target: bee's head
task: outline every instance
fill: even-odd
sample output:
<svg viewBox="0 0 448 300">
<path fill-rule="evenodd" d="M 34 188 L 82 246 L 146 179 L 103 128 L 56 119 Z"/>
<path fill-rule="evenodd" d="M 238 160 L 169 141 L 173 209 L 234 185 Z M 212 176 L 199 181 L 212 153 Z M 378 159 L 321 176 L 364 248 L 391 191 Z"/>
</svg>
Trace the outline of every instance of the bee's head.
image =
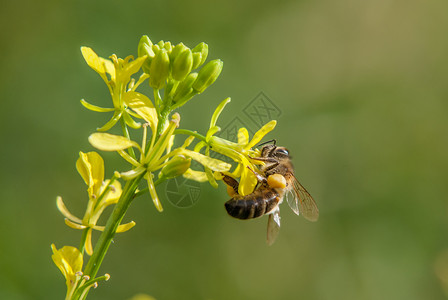
<svg viewBox="0 0 448 300">
<path fill-rule="evenodd" d="M 289 151 L 284 147 L 279 147 L 274 144 L 270 144 L 263 146 L 263 148 L 261 150 L 261 157 L 274 157 L 280 159 L 288 159 L 290 158 Z"/>
</svg>

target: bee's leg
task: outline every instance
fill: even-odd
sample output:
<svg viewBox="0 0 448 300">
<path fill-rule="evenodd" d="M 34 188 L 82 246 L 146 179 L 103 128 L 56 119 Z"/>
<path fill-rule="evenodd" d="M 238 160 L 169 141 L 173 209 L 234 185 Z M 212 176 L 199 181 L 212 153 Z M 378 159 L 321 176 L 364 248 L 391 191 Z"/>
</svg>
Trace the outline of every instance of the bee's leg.
<svg viewBox="0 0 448 300">
<path fill-rule="evenodd" d="M 225 175 L 221 173 L 223 176 L 223 181 L 229 186 L 238 194 L 238 192 L 239 182 L 233 178 L 227 175 Z"/>
<path fill-rule="evenodd" d="M 259 182 L 263 183 L 267 183 L 267 181 L 266 177 L 260 174 L 254 170 L 252 170 L 248 165 L 247 167 L 248 169 L 253 172 L 253 173 L 256 177 L 258 181 Z"/>
<path fill-rule="evenodd" d="M 262 162 L 267 162 L 272 163 L 267 166 L 266 167 L 264 171 L 265 171 L 265 173 L 270 170 L 273 169 L 279 165 L 279 161 L 277 159 L 270 157 L 262 157 L 256 158 L 250 157 L 251 159 L 255 160 L 264 161 Z"/>
</svg>

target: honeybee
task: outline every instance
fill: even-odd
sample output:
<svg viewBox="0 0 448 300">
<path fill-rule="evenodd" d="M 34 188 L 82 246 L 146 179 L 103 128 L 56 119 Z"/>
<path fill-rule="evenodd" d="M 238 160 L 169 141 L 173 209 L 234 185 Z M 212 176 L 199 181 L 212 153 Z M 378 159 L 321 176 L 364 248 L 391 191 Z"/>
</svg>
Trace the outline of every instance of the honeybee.
<svg viewBox="0 0 448 300">
<path fill-rule="evenodd" d="M 264 215 L 269 215 L 267 230 L 267 241 L 268 245 L 272 245 L 278 234 L 280 226 L 280 213 L 279 207 L 285 196 L 290 207 L 297 215 L 301 214 L 309 221 L 317 221 L 319 215 L 319 211 L 313 198 L 308 192 L 299 182 L 294 175 L 294 170 L 289 152 L 285 147 L 277 147 L 274 139 L 272 144 L 268 144 L 262 147 L 260 157 L 250 159 L 261 161 L 265 163 L 260 169 L 261 175 L 253 170 L 252 171 L 258 179 L 258 183 L 253 193 L 245 196 L 238 195 L 238 181 L 227 175 L 223 175 L 223 180 L 235 193 L 233 197 L 225 203 L 225 207 L 228 214 L 234 218 L 243 219 L 251 219 L 260 217 Z"/>
</svg>

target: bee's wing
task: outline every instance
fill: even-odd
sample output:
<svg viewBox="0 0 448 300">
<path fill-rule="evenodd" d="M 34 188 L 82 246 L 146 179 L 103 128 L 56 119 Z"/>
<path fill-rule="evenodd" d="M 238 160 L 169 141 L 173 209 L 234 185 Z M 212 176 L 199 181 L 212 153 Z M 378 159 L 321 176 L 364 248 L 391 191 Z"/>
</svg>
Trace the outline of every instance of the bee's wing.
<svg viewBox="0 0 448 300">
<path fill-rule="evenodd" d="M 308 221 L 317 221 L 319 216 L 319 211 L 315 202 L 311 195 L 308 192 L 299 182 L 294 176 L 293 181 L 293 190 L 290 191 L 287 196 L 287 201 L 291 209 L 299 216 L 299 211 Z"/>
<path fill-rule="evenodd" d="M 278 235 L 280 227 L 280 220 L 279 209 L 277 209 L 277 210 L 270 214 L 269 215 L 268 223 L 267 228 L 267 243 L 268 245 L 272 245 L 275 241 Z"/>
</svg>

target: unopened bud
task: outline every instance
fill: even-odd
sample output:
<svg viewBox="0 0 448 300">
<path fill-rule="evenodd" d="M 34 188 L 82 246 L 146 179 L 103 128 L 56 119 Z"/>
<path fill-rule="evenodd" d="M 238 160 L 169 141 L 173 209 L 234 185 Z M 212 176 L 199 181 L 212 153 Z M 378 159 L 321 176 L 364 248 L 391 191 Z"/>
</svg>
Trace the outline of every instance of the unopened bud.
<svg viewBox="0 0 448 300">
<path fill-rule="evenodd" d="M 177 88 L 173 98 L 174 103 L 179 103 L 179 102 L 183 103 L 191 99 L 195 93 L 192 87 L 193 84 L 196 80 L 198 76 L 198 73 L 190 73 L 184 80 L 180 82 L 179 86 Z"/>
<path fill-rule="evenodd" d="M 161 171 L 161 175 L 166 178 L 168 179 L 173 178 L 179 176 L 183 174 L 187 171 L 191 164 L 191 158 L 187 158 L 182 155 L 178 155 L 180 156 L 176 156 L 169 161 L 168 164 L 163 167 Z"/>
<path fill-rule="evenodd" d="M 223 67 L 223 63 L 220 59 L 216 59 L 216 60 L 211 61 L 208 63 L 199 71 L 198 76 L 192 87 L 197 93 L 201 93 L 208 87 L 215 82 L 215 81 L 219 76 L 221 72 Z"/>
<path fill-rule="evenodd" d="M 167 50 L 168 53 L 172 53 L 171 52 L 173 48 L 171 42 L 167 41 L 169 42 L 165 42 L 163 46 L 164 49 Z"/>
<path fill-rule="evenodd" d="M 145 61 L 142 66 L 143 71 L 148 74 L 149 72 L 151 62 L 155 55 L 154 51 L 152 49 L 152 43 L 148 36 L 144 35 L 140 40 L 139 42 L 138 49 L 138 56 L 141 57 L 146 55 L 148 57 Z"/>
<path fill-rule="evenodd" d="M 187 48 L 176 56 L 174 60 L 172 67 L 172 75 L 174 79 L 180 81 L 184 79 L 191 72 L 193 64 L 193 58 L 192 53 L 190 49 Z"/>
<path fill-rule="evenodd" d="M 170 69 L 170 65 L 169 56 L 165 48 L 161 48 L 155 56 L 151 63 L 149 75 L 150 75 L 150 79 L 149 83 L 152 88 L 156 89 L 160 89 L 164 87 L 166 83 L 167 77 L 168 79 Z"/>
<path fill-rule="evenodd" d="M 173 62 L 178 55 L 182 52 L 188 49 L 190 49 L 182 43 L 178 43 L 175 47 L 174 46 L 170 54 L 170 58 L 172 62 Z"/>
<path fill-rule="evenodd" d="M 199 44 L 192 49 L 194 61 L 193 65 L 193 69 L 195 69 L 202 65 L 206 61 L 208 54 L 208 45 L 205 43 L 203 42 Z"/>
</svg>

